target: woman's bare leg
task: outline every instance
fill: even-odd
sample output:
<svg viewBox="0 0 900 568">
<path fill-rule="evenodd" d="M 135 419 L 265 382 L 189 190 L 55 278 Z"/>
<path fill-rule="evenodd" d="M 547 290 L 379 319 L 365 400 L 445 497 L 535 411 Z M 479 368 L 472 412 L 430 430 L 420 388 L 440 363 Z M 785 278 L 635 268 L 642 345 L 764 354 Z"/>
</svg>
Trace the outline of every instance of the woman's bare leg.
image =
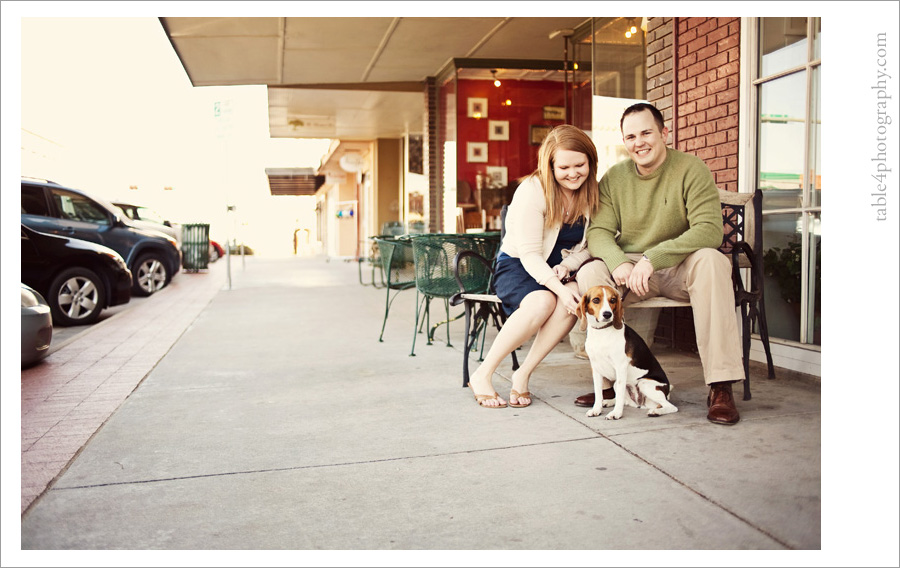
<svg viewBox="0 0 900 568">
<path fill-rule="evenodd" d="M 470 386 L 475 394 L 489 395 L 496 391 L 492 385 L 492 377 L 499 365 L 507 356 L 537 333 L 556 309 L 557 298 L 551 291 L 539 290 L 530 293 L 523 299 L 519 307 L 507 320 L 494 340 L 483 362 L 470 377 Z M 506 403 L 502 400 L 484 401 L 484 406 L 496 406 Z"/>
<path fill-rule="evenodd" d="M 556 304 L 551 315 L 537 331 L 535 339 L 524 361 L 512 376 L 512 389 L 519 393 L 528 392 L 528 384 L 531 375 L 544 358 L 549 354 L 572 329 L 577 320 L 576 316 L 569 314 L 555 295 Z M 518 404 L 524 404 L 530 402 L 530 397 L 519 397 Z M 577 284 L 573 282 L 566 286 L 577 290 Z"/>
</svg>

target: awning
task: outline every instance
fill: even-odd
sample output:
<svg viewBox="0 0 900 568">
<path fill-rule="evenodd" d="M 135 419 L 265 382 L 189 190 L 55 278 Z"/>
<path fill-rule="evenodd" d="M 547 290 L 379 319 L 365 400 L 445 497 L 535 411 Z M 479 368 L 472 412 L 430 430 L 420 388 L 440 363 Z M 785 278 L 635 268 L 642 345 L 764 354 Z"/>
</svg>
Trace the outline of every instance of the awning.
<svg viewBox="0 0 900 568">
<path fill-rule="evenodd" d="M 314 169 L 310 168 L 266 168 L 266 174 L 268 179 L 271 195 L 275 196 L 290 195 L 315 195 L 317 189 L 323 185 L 325 180 L 325 175 L 316 175 Z"/>
</svg>

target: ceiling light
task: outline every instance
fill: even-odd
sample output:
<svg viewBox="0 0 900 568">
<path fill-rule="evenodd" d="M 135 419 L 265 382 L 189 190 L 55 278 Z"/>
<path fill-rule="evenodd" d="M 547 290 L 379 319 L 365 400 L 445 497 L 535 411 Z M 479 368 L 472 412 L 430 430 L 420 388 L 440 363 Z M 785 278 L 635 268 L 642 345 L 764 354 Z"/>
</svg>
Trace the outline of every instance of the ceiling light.
<svg viewBox="0 0 900 568">
<path fill-rule="evenodd" d="M 499 87 L 501 86 L 501 82 L 496 76 L 496 70 L 492 68 L 491 73 L 494 79 L 493 84 L 494 82 L 495 87 Z"/>
</svg>

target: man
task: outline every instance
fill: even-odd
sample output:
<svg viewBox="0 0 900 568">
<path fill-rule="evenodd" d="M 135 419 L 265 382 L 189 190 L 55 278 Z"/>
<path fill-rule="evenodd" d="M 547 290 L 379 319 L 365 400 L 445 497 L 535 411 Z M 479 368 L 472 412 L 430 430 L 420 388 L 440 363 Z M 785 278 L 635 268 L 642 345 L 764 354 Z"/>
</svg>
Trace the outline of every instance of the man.
<svg viewBox="0 0 900 568">
<path fill-rule="evenodd" d="M 604 260 L 585 265 L 578 276 L 580 293 L 597 284 L 627 287 L 630 291 L 623 305 L 655 296 L 691 301 L 698 347 L 706 384 L 710 387 L 707 419 L 716 424 L 733 425 L 740 420 L 732 392 L 732 383 L 743 380 L 742 354 L 736 320 L 730 260 L 717 250 L 723 239 L 722 215 L 718 191 L 711 173 L 701 158 L 666 147 L 668 132 L 658 108 L 646 103 L 639 103 L 626 108 L 620 122 L 623 139 L 630 158 L 611 167 L 600 181 L 600 210 L 591 220 L 586 236 L 591 255 Z M 580 406 L 593 406 L 595 395 L 591 393 L 578 398 L 575 403 Z M 604 398 L 614 397 L 610 384 L 604 380 Z"/>
</svg>

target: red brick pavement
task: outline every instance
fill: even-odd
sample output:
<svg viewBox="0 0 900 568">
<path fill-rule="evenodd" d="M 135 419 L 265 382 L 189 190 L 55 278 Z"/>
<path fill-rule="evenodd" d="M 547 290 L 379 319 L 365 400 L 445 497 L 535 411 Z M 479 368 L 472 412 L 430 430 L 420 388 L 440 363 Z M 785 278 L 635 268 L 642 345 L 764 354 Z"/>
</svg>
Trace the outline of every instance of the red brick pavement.
<svg viewBox="0 0 900 568">
<path fill-rule="evenodd" d="M 93 435 L 137 387 L 224 285 L 227 274 L 224 261 L 212 264 L 208 271 L 178 274 L 169 286 L 146 300 L 90 327 L 33 367 L 21 371 L 21 509 L 22 513 L 50 486 Z"/>
</svg>

